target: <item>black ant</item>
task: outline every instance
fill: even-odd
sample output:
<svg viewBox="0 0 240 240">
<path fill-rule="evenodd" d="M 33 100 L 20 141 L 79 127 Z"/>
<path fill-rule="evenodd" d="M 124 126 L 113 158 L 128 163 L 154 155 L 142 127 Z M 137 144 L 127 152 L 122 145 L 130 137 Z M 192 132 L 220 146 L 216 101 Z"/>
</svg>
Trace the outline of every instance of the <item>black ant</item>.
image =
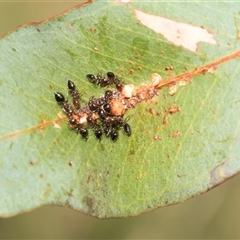
<svg viewBox="0 0 240 240">
<path fill-rule="evenodd" d="M 110 133 L 111 140 L 114 142 L 117 141 L 118 137 L 118 133 L 117 129 L 113 128 L 115 129 L 112 129 L 112 131 Z"/>
<path fill-rule="evenodd" d="M 60 106 L 61 106 L 63 111 L 65 112 L 68 117 L 71 117 L 72 114 L 74 110 L 73 110 L 72 106 L 68 103 L 63 94 L 59 92 L 55 92 L 54 95 L 55 95 L 55 99 Z"/>
<path fill-rule="evenodd" d="M 110 116 L 105 119 L 105 121 L 104 131 L 107 137 L 108 136 L 110 135 L 112 139 L 113 136 L 116 136 L 113 138 L 117 138 L 116 134 L 114 133 L 119 130 L 117 129 L 123 128 L 123 132 L 128 136 L 131 136 L 131 128 L 129 124 L 120 116 Z"/>
<path fill-rule="evenodd" d="M 105 101 L 107 102 L 111 100 L 113 96 L 113 92 L 109 90 L 106 90 L 105 93 L 104 98 L 105 96 Z"/>
<path fill-rule="evenodd" d="M 106 90 L 105 93 L 98 98 L 92 97 L 88 101 L 85 106 L 81 107 L 80 101 L 81 101 L 80 95 L 76 88 L 74 82 L 70 80 L 67 81 L 68 92 L 72 99 L 72 104 L 68 103 L 63 94 L 59 92 L 54 93 L 56 102 L 62 107 L 63 112 L 67 115 L 69 124 L 71 128 L 81 135 L 83 139 L 88 140 L 88 128 L 91 128 L 94 134 L 99 141 L 101 140 L 103 133 L 106 137 L 110 137 L 113 142 L 117 141 L 118 137 L 118 131 L 121 127 L 125 135 L 130 136 L 131 134 L 131 128 L 130 126 L 123 117 L 125 112 L 121 110 L 121 114 L 117 113 L 119 109 L 119 104 L 115 104 L 119 102 L 118 97 L 123 86 L 118 77 L 116 77 L 114 73 L 108 72 L 105 76 L 99 75 L 87 74 L 87 78 L 90 82 L 103 87 L 114 85 L 117 89 L 117 91 Z M 123 103 L 120 107 L 124 109 Z"/>
<path fill-rule="evenodd" d="M 98 140 L 101 140 L 101 138 L 103 134 L 101 129 L 99 128 L 94 128 L 93 130 L 95 135 Z"/>
<path fill-rule="evenodd" d="M 97 76 L 96 76 L 92 74 L 87 74 L 86 76 L 87 78 L 90 82 L 100 86 L 101 87 L 105 87 L 109 85 L 111 85 L 111 84 L 108 78 L 102 76 L 98 74 Z"/>
<path fill-rule="evenodd" d="M 123 126 L 124 133 L 128 136 L 131 136 L 131 128 L 129 124 L 128 123 L 124 123 Z"/>
<path fill-rule="evenodd" d="M 92 83 L 100 86 L 101 87 L 106 87 L 114 84 L 117 89 L 120 90 L 122 89 L 123 85 L 119 79 L 118 76 L 117 78 L 113 72 L 107 72 L 106 76 L 105 76 L 98 74 L 96 76 L 92 74 L 87 74 L 86 76 L 88 80 Z"/>
<path fill-rule="evenodd" d="M 83 138 L 83 139 L 87 140 L 88 138 L 88 130 L 85 128 L 80 128 L 79 132 Z"/>
<path fill-rule="evenodd" d="M 99 123 L 98 124 L 98 119 L 94 118 L 93 113 L 89 113 L 89 116 L 87 117 L 87 121 L 90 126 L 92 129 L 95 135 L 98 140 L 101 140 L 102 134 L 103 136 L 102 130 Z"/>
<path fill-rule="evenodd" d="M 78 91 L 77 91 L 74 83 L 70 80 L 68 80 L 68 91 L 72 98 L 72 101 L 75 108 L 78 109 L 80 108 L 80 95 Z"/>
<path fill-rule="evenodd" d="M 88 103 L 88 106 L 91 111 L 98 111 L 101 106 L 105 103 L 104 97 L 97 98 L 93 97 L 91 97 Z"/>
</svg>

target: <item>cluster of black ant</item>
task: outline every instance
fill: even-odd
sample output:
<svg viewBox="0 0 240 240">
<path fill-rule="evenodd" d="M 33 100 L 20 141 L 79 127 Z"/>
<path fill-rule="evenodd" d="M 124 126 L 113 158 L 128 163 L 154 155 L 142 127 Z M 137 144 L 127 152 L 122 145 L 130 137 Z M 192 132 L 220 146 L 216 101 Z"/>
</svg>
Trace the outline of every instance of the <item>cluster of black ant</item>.
<svg viewBox="0 0 240 240">
<path fill-rule="evenodd" d="M 131 136 L 131 128 L 130 126 L 123 117 L 125 112 L 125 107 L 122 103 L 118 98 L 121 90 L 124 86 L 123 84 L 115 74 L 109 71 L 106 76 L 89 74 L 86 75 L 87 79 L 92 83 L 101 87 L 106 87 L 111 85 L 115 85 L 117 91 L 106 90 L 104 95 L 101 95 L 99 98 L 91 97 L 85 106 L 81 107 L 80 100 L 80 95 L 76 88 L 75 84 L 69 79 L 67 84 L 68 88 L 68 92 L 72 99 L 72 104 L 68 103 L 63 94 L 59 92 L 54 93 L 56 101 L 62 108 L 63 112 L 67 115 L 70 127 L 80 134 L 86 141 L 88 138 L 88 129 L 91 128 L 95 135 L 98 140 L 101 140 L 103 133 L 106 137 L 110 137 L 112 141 L 116 141 L 118 138 L 118 131 L 121 127 L 127 136 Z"/>
</svg>

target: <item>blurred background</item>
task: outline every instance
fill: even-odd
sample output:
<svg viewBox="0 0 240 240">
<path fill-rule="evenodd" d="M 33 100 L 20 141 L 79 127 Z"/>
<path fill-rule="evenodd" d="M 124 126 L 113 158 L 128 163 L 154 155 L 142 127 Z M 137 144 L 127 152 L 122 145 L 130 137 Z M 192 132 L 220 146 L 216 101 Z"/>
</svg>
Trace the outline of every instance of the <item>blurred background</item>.
<svg viewBox="0 0 240 240">
<path fill-rule="evenodd" d="M 82 214 L 66 207 L 48 206 L 41 207 L 30 212 L 21 214 L 7 219 L 0 218 L 0 239 L 8 239 L 21 238 L 81 238 L 122 239 L 144 238 L 148 239 L 153 238 L 213 238 L 217 239 L 222 238 L 240 238 L 240 175 L 239 175 L 219 186 L 211 191 L 180 204 L 162 208 L 137 216 L 123 219 L 99 220 Z M 40 2 L 30 1 L 32 2 L 0 2 L 0 35 L 1 37 L 9 31 L 24 23 L 41 21 L 60 13 L 80 3 L 80 1 L 70 2 L 48 2 L 44 1 Z"/>
</svg>

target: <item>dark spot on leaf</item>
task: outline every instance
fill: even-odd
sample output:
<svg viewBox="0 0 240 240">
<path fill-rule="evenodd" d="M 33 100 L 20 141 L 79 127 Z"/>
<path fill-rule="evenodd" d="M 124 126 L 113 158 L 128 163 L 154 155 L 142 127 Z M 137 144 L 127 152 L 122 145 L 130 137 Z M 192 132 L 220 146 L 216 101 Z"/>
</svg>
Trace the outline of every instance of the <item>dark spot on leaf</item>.
<svg viewBox="0 0 240 240">
<path fill-rule="evenodd" d="M 148 112 L 152 115 L 155 115 L 156 113 L 154 109 L 152 108 L 148 108 L 147 111 Z"/>
<path fill-rule="evenodd" d="M 67 27 L 70 32 L 73 32 L 74 30 L 73 26 L 69 24 L 67 24 Z"/>
<path fill-rule="evenodd" d="M 73 189 L 72 189 L 68 192 L 68 196 L 71 197 L 73 196 Z"/>
<path fill-rule="evenodd" d="M 173 69 L 173 67 L 171 66 L 169 66 L 164 68 L 166 69 L 164 70 L 168 71 L 172 71 Z"/>
<path fill-rule="evenodd" d="M 87 197 L 83 200 L 85 200 L 86 204 L 89 208 L 92 208 L 94 204 L 94 202 L 93 198 L 89 197 Z"/>
<path fill-rule="evenodd" d="M 163 118 L 163 125 L 167 125 L 169 123 L 168 118 L 169 117 L 165 116 Z"/>
<path fill-rule="evenodd" d="M 130 151 L 127 152 L 127 155 L 134 155 L 136 153 L 136 149 L 132 148 L 128 150 Z"/>
<path fill-rule="evenodd" d="M 88 29 L 92 32 L 96 32 L 96 28 L 92 27 L 91 27 Z"/>
<path fill-rule="evenodd" d="M 90 174 L 87 179 L 87 183 L 89 183 L 90 182 L 92 178 Z"/>
<path fill-rule="evenodd" d="M 66 53 L 73 59 L 75 59 L 79 58 L 79 55 L 78 55 L 72 51 L 68 50 L 70 49 L 65 49 Z"/>
<path fill-rule="evenodd" d="M 180 107 L 178 105 L 174 104 L 170 107 L 169 107 L 167 111 L 168 111 L 168 113 L 172 114 L 176 113 L 180 111 Z"/>
<path fill-rule="evenodd" d="M 155 135 L 154 138 L 155 141 L 163 139 L 160 137 L 162 136 L 157 135 Z"/>
<path fill-rule="evenodd" d="M 180 132 L 178 131 L 176 131 L 172 133 L 169 137 L 175 138 L 179 136 L 180 134 Z"/>
</svg>

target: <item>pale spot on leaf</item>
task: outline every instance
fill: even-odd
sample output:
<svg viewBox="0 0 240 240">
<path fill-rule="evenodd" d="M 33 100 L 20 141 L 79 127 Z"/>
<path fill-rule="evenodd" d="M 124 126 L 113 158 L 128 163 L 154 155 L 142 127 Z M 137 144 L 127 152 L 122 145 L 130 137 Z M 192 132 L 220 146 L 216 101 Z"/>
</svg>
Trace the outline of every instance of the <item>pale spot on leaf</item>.
<svg viewBox="0 0 240 240">
<path fill-rule="evenodd" d="M 118 0 L 115 2 L 126 4 L 130 2 L 130 0 Z"/>
<path fill-rule="evenodd" d="M 138 10 L 134 9 L 135 15 L 138 20 L 144 25 L 156 32 L 162 35 L 170 42 L 178 46 L 181 46 L 191 51 L 197 51 L 197 44 L 200 42 L 204 42 L 212 44 L 216 44 L 216 40 L 214 39 L 213 34 L 209 33 L 205 28 L 193 26 L 189 24 L 179 22 L 162 17 L 148 14 Z"/>
<path fill-rule="evenodd" d="M 53 122 L 54 128 L 60 129 L 61 128 L 59 124 L 55 122 Z"/>
<path fill-rule="evenodd" d="M 232 160 L 228 159 L 227 160 L 221 163 L 212 170 L 210 175 L 211 177 L 211 181 L 212 187 L 217 186 L 219 184 L 234 175 L 234 170 L 231 165 L 231 161 Z"/>
<path fill-rule="evenodd" d="M 153 85 L 153 86 L 157 86 L 160 82 L 162 79 L 162 77 L 158 74 L 157 73 L 153 73 L 151 76 L 152 81 Z"/>
</svg>

